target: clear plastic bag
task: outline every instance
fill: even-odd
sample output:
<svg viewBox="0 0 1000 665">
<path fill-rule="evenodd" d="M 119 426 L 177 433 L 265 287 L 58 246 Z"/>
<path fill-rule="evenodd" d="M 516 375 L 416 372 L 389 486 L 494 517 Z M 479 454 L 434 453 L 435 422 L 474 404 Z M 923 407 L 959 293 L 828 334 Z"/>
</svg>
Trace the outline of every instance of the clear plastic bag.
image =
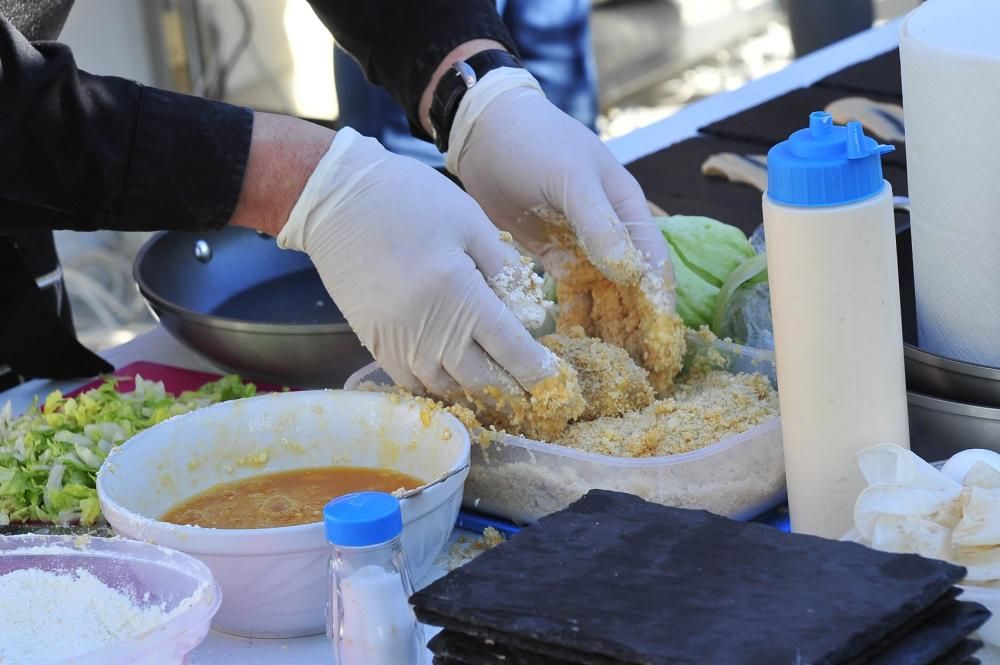
<svg viewBox="0 0 1000 665">
<path fill-rule="evenodd" d="M 767 283 L 742 286 L 734 295 L 728 306 L 722 336 L 740 341 L 747 346 L 758 349 L 773 350 L 774 344 L 770 304 L 769 288 Z"/>
<path fill-rule="evenodd" d="M 733 339 L 750 347 L 760 349 L 773 350 L 774 344 L 771 314 L 769 287 L 767 282 L 753 284 L 744 284 L 736 290 L 726 304 L 719 336 Z M 766 247 L 763 224 L 754 231 L 749 240 L 757 255 L 765 255 Z"/>
</svg>

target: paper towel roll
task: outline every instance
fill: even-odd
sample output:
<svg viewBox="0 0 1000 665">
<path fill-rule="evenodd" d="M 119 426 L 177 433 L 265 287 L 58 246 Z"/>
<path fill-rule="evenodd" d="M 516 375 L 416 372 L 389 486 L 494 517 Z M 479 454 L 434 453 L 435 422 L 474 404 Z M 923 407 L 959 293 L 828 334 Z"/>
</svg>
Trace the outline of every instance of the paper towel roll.
<svg viewBox="0 0 1000 665">
<path fill-rule="evenodd" d="M 920 346 L 930 352 L 969 362 L 1000 367 L 1000 31 L 1000 0 L 930 0 L 906 17 L 901 27 L 900 45 L 918 328 Z"/>
</svg>

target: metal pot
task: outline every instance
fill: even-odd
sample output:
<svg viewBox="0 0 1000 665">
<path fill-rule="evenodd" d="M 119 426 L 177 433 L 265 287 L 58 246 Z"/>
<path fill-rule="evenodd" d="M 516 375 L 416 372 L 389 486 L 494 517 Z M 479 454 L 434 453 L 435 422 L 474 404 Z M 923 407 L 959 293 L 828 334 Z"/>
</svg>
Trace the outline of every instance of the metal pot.
<svg viewBox="0 0 1000 665">
<path fill-rule="evenodd" d="M 982 448 L 1000 452 L 1000 409 L 960 403 L 910 392 L 908 398 L 911 449 L 926 460 L 946 460 L 960 451 L 971 448 Z"/>
<path fill-rule="evenodd" d="M 373 361 L 329 296 L 306 254 L 279 249 L 272 238 L 248 229 L 229 227 L 219 231 L 195 232 L 170 231 L 157 234 L 139 251 L 133 266 L 133 275 L 143 296 L 162 325 L 183 344 L 224 369 L 258 381 L 298 387 L 340 387 L 353 372 Z"/>
</svg>

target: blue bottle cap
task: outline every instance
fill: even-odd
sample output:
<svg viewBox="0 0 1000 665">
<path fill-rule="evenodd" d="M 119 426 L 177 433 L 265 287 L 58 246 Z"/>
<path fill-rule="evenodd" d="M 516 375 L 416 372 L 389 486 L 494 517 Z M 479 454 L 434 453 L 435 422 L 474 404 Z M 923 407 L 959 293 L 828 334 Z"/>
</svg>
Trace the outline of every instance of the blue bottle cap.
<svg viewBox="0 0 1000 665">
<path fill-rule="evenodd" d="M 773 201 L 784 204 L 810 207 L 840 205 L 864 199 L 880 191 L 883 185 L 881 155 L 894 150 L 893 146 L 880 144 L 873 139 L 864 135 L 860 121 L 851 121 L 845 126 L 834 125 L 830 113 L 818 111 L 809 115 L 809 127 L 795 132 L 787 140 L 772 147 L 768 154 L 768 195 Z"/>
<path fill-rule="evenodd" d="M 327 540 L 332 544 L 347 547 L 364 547 L 387 542 L 400 535 L 402 530 L 402 520 L 399 500 L 390 494 L 372 491 L 355 493 L 342 496 L 332 500 L 324 507 L 324 521 Z"/>
</svg>

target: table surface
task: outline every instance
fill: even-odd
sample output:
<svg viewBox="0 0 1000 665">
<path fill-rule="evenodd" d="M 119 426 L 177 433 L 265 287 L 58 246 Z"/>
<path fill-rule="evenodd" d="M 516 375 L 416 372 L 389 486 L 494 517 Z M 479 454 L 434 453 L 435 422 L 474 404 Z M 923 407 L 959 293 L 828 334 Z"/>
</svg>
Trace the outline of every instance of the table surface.
<svg viewBox="0 0 1000 665">
<path fill-rule="evenodd" d="M 609 142 L 609 147 L 621 163 L 628 163 L 694 135 L 700 127 L 761 103 L 796 88 L 810 85 L 836 71 L 894 48 L 898 43 L 898 19 L 798 59 L 782 70 L 730 92 L 714 96 L 688 106 L 672 116 Z M 213 631 L 191 655 L 189 665 L 297 665 L 301 663 L 328 663 L 330 659 L 325 635 L 288 640 L 236 638 Z M 172 338 L 161 326 L 152 331 L 100 354 L 117 367 L 143 360 L 203 371 L 218 372 L 218 368 L 195 354 Z M 24 410 L 36 395 L 44 395 L 55 389 L 67 391 L 84 384 L 87 380 L 58 382 L 34 380 L 0 394 L 0 403 L 11 401 L 15 413 Z M 984 665 L 1000 665 L 1000 651 L 992 650 L 983 656 Z M 445 572 L 438 566 L 417 586 L 422 586 Z M 471 533 L 456 530 L 451 541 Z"/>
</svg>

